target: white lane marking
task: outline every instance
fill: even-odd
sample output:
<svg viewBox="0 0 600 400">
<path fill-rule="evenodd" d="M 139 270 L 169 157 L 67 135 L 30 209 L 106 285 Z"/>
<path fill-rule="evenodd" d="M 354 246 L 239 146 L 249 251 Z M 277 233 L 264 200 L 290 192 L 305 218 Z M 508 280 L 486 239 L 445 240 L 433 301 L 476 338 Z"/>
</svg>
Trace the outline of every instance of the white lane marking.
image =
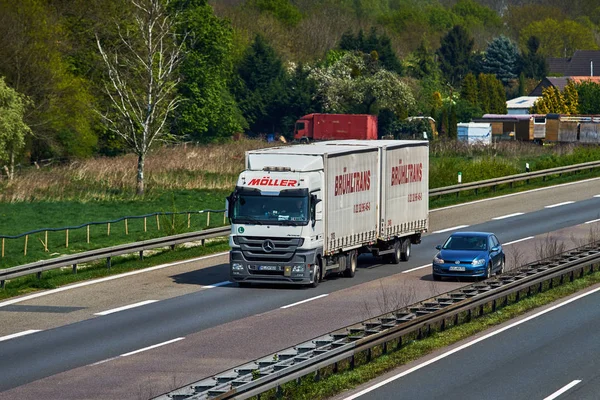
<svg viewBox="0 0 600 400">
<path fill-rule="evenodd" d="M 118 356 L 99 361 L 94 363 L 90 364 L 90 366 L 94 366 L 98 365 L 117 359 L 121 357 L 125 357 L 149 350 L 166 345 L 185 339 L 185 337 L 180 337 L 171 340 L 154 345 L 150 346 L 130 352 L 122 354 Z"/>
<path fill-rule="evenodd" d="M 222 252 L 219 253 L 172 263 L 151 267 L 140 270 L 132 271 L 125 273 L 89 281 L 82 282 L 75 284 L 29 295 L 5 301 L 0 303 L 0 307 L 2 307 L 13 304 L 60 292 L 108 281 L 112 280 L 161 269 L 186 263 L 204 260 L 229 254 L 229 252 Z"/>
<path fill-rule="evenodd" d="M 223 286 L 233 283 L 230 281 L 223 281 L 225 282 L 214 283 L 216 284 L 202 286 L 203 288 L 208 289 Z"/>
<path fill-rule="evenodd" d="M 432 232 L 433 234 L 438 233 L 442 233 L 451 231 L 465 228 L 469 226 L 470 225 L 461 225 L 459 226 L 453 227 L 440 230 Z"/>
<path fill-rule="evenodd" d="M 600 221 L 600 219 L 596 219 L 594 220 L 593 220 L 585 222 L 585 224 L 589 224 L 593 223 L 598 222 Z"/>
<path fill-rule="evenodd" d="M 38 332 L 40 332 L 40 330 L 28 330 L 26 331 L 25 331 L 9 335 L 1 337 L 0 338 L 0 342 L 27 335 L 32 334 Z"/>
<path fill-rule="evenodd" d="M 181 337 L 157 344 L 140 349 L 120 355 L 120 357 L 125 357 L 149 350 L 166 345 L 185 339 L 185 337 Z"/>
<path fill-rule="evenodd" d="M 588 292 L 581 294 L 549 308 L 506 326 L 502 327 L 495 331 L 473 340 L 447 352 L 398 374 L 376 384 L 344 399 L 345 400 L 352 400 L 381 387 L 387 384 L 438 361 L 460 351 L 480 342 L 533 319 L 576 301 L 584 297 L 600 291 L 600 287 Z"/>
<path fill-rule="evenodd" d="M 520 242 L 532 239 L 534 239 L 534 236 L 532 236 L 524 238 L 509 242 L 504 244 L 505 246 L 508 245 L 514 244 Z"/>
<path fill-rule="evenodd" d="M 125 310 L 142 306 L 153 303 L 159 301 L 157 300 L 147 300 L 137 303 L 128 305 L 97 313 L 93 314 L 96 315 L 103 316 Z"/>
<path fill-rule="evenodd" d="M 600 198 L 600 195 L 595 195 L 592 197 L 596 198 Z"/>
<path fill-rule="evenodd" d="M 592 182 L 600 179 L 600 178 L 592 178 L 590 179 L 557 185 L 534 189 L 526 191 L 514 193 L 509 194 L 500 196 L 477 200 L 470 202 L 453 205 L 429 210 L 430 213 L 460 207 L 466 206 L 470 205 L 489 201 L 502 199 L 515 196 L 546 190 L 549 190 L 561 187 L 584 183 Z M 600 195 L 596 195 L 598 196 L 593 197 L 600 197 Z"/>
<path fill-rule="evenodd" d="M 511 214 L 510 214 L 498 217 L 491 218 L 494 220 L 500 220 L 517 216 L 522 215 L 525 213 L 519 212 Z"/>
<path fill-rule="evenodd" d="M 404 271 L 400 272 L 403 273 L 407 273 L 411 272 L 424 268 L 431 267 L 432 265 L 431 263 L 418 267 L 414 268 Z"/>
<path fill-rule="evenodd" d="M 281 309 L 285 309 L 308 302 L 321 298 L 328 296 L 328 294 L 325 294 L 321 295 L 311 298 L 301 301 L 288 305 L 280 307 Z"/>
<path fill-rule="evenodd" d="M 552 400 L 569 390 L 581 382 L 581 380 L 575 380 L 570 383 L 551 395 L 543 399 L 546 400 Z"/>
<path fill-rule="evenodd" d="M 565 202 L 559 203 L 551 205 L 545 206 L 545 208 L 552 208 L 557 207 L 574 203 L 574 201 L 567 201 Z"/>
</svg>

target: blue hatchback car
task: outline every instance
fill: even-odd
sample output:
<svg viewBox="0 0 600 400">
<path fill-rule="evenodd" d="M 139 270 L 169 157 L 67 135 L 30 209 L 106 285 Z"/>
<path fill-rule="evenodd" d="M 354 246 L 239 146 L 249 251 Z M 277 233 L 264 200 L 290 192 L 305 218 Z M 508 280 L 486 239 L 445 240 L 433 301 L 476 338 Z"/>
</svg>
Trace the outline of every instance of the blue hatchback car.
<svg viewBox="0 0 600 400">
<path fill-rule="evenodd" d="M 481 232 L 455 232 L 447 239 L 443 245 L 435 246 L 439 251 L 434 258 L 432 264 L 434 280 L 440 280 L 444 277 L 473 277 L 487 279 L 494 273 L 500 274 L 504 272 L 505 264 L 505 255 L 503 251 L 502 246 L 497 238 L 493 233 Z"/>
</svg>

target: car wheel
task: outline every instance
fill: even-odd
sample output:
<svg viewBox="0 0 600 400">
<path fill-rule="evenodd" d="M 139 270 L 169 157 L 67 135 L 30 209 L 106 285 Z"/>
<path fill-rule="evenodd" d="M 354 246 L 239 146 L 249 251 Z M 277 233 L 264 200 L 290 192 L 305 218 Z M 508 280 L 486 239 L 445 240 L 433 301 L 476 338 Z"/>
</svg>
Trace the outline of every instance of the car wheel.
<svg viewBox="0 0 600 400">
<path fill-rule="evenodd" d="M 489 279 L 491 277 L 492 273 L 492 266 L 491 262 L 490 262 L 487 267 L 485 277 L 484 279 Z"/>
<path fill-rule="evenodd" d="M 505 259 L 503 258 L 501 262 L 499 270 L 498 269 L 497 275 L 500 275 L 504 273 L 505 269 Z"/>
<path fill-rule="evenodd" d="M 433 274 L 433 280 L 436 281 L 441 281 L 442 279 L 442 277 L 436 274 Z"/>
<path fill-rule="evenodd" d="M 346 257 L 346 268 L 344 272 L 344 276 L 349 277 L 349 278 L 354 277 L 356 271 L 357 265 L 357 254 L 355 251 L 351 251 Z"/>
<path fill-rule="evenodd" d="M 401 259 L 403 261 L 408 261 L 410 257 L 411 251 L 411 243 L 410 239 L 404 239 L 403 242 L 402 246 Z"/>
<path fill-rule="evenodd" d="M 309 286 L 312 288 L 316 288 L 319 284 L 321 275 L 321 260 L 317 260 L 317 261 L 314 265 L 312 279 L 312 281 Z"/>
</svg>

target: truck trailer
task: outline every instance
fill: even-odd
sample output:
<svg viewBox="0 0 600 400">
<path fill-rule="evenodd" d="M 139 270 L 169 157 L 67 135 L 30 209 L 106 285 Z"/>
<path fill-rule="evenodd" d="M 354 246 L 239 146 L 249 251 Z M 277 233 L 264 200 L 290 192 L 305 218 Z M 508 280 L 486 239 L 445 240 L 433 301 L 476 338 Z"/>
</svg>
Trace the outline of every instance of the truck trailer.
<svg viewBox="0 0 600 400">
<path fill-rule="evenodd" d="M 316 113 L 305 115 L 295 122 L 294 139 L 298 141 L 308 141 L 330 140 L 351 139 L 378 140 L 377 121 L 377 117 L 373 115 L 363 114 L 319 114 Z"/>
<path fill-rule="evenodd" d="M 239 176 L 235 189 L 227 199 L 227 212 L 231 223 L 230 246 L 230 275 L 232 281 L 244 287 L 253 283 L 280 283 L 317 286 L 327 273 L 340 273 L 352 278 L 356 271 L 359 253 L 367 253 L 382 257 L 385 262 L 398 263 L 409 259 L 412 245 L 420 243 L 422 234 L 428 230 L 428 190 L 429 150 L 427 141 L 371 140 L 344 140 L 311 143 L 249 151 L 246 155 L 246 168 Z"/>
</svg>

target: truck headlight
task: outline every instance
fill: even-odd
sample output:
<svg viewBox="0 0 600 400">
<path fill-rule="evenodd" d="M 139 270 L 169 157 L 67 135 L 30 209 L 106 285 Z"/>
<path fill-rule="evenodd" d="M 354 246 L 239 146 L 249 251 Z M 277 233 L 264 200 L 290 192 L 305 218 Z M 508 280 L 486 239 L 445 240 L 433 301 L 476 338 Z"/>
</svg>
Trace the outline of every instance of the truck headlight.
<svg viewBox="0 0 600 400">
<path fill-rule="evenodd" d="M 295 273 L 302 273 L 306 270 L 305 269 L 304 265 L 296 265 L 292 267 L 292 272 Z"/>
<path fill-rule="evenodd" d="M 243 265 L 239 263 L 232 263 L 231 265 L 231 269 L 235 271 L 243 271 L 244 269 Z"/>
<path fill-rule="evenodd" d="M 472 261 L 472 266 L 481 266 L 485 265 L 486 261 L 485 259 L 477 259 Z"/>
</svg>

